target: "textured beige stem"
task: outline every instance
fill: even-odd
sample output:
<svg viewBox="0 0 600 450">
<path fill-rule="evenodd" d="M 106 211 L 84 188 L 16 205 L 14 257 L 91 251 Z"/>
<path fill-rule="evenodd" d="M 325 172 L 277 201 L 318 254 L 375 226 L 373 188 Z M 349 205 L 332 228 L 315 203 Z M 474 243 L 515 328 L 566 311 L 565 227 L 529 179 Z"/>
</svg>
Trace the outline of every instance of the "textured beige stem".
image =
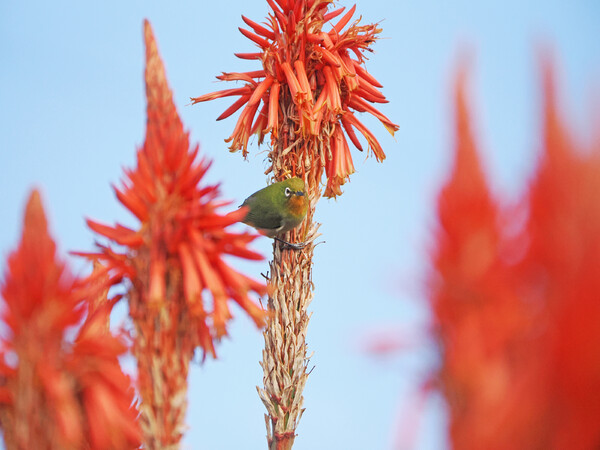
<svg viewBox="0 0 600 450">
<path fill-rule="evenodd" d="M 187 340 L 181 338 L 186 334 L 179 333 L 177 329 L 180 325 L 173 323 L 172 317 L 178 317 L 171 311 L 167 311 L 170 305 L 165 305 L 153 314 L 146 313 L 141 317 L 133 316 L 136 333 L 133 349 L 138 365 L 138 386 L 141 398 L 140 417 L 145 449 L 152 450 L 164 449 L 169 450 L 178 449 L 180 441 L 186 429 L 185 418 L 187 407 L 187 379 L 190 361 L 193 354 L 193 349 Z M 179 323 L 190 323 L 182 318 Z"/>
<path fill-rule="evenodd" d="M 311 276 L 312 268 L 312 259 L 317 227 L 311 225 L 309 234 L 305 237 L 308 244 L 303 250 L 281 249 L 285 245 L 276 241 L 274 245 L 274 258 L 270 265 L 270 276 L 268 284 L 270 289 L 269 310 L 272 315 L 269 320 L 264 334 L 265 346 L 263 353 L 264 389 L 259 389 L 259 394 L 267 409 L 267 430 L 270 450 L 291 448 L 295 435 L 295 431 L 303 412 L 303 399 L 302 392 L 308 377 L 307 367 L 308 363 L 306 337 L 310 315 L 306 312 L 313 296 Z"/>
<path fill-rule="evenodd" d="M 296 175 L 302 176 L 303 171 L 310 201 L 310 205 L 305 221 L 299 229 L 288 233 L 283 238 L 290 242 L 305 242 L 306 246 L 301 250 L 290 249 L 276 240 L 273 245 L 274 252 L 268 280 L 269 301 L 268 306 L 270 314 L 264 334 L 265 345 L 262 362 L 264 387 L 257 390 L 267 410 L 265 417 L 267 428 L 267 437 L 270 450 L 291 450 L 296 434 L 296 428 L 304 411 L 302 393 L 309 374 L 306 338 L 309 319 L 308 307 L 313 297 L 312 270 L 312 260 L 319 224 L 312 223 L 316 204 L 321 194 L 318 184 L 319 173 L 311 169 L 315 166 L 310 159 L 306 160 L 306 165 L 299 171 L 298 156 L 291 152 L 282 157 L 273 159 L 273 169 L 277 179 L 287 178 L 284 174 L 290 172 L 285 168 L 296 167 Z M 290 159 L 297 158 L 290 164 Z"/>
</svg>

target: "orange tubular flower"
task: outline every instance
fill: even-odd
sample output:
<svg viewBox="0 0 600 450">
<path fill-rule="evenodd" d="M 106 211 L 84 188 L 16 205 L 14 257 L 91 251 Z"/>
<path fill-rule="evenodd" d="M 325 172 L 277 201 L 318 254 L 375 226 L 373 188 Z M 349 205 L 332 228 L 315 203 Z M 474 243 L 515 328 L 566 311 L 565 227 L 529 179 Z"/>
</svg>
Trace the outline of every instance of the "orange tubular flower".
<svg viewBox="0 0 600 450">
<path fill-rule="evenodd" d="M 551 70 L 546 66 L 543 149 L 537 171 L 521 204 L 528 209 L 525 224 L 521 224 L 525 212 L 513 222 L 515 215 L 502 211 L 489 193 L 470 133 L 462 76 L 457 87 L 457 147 L 455 169 L 439 198 L 438 209 L 440 222 L 434 261 L 436 270 L 431 282 L 431 299 L 436 337 L 441 346 L 442 362 L 437 378 L 448 403 L 450 419 L 450 437 L 453 448 L 598 448 L 600 444 L 600 337 L 600 283 L 598 257 L 600 253 L 600 203 L 596 200 L 600 187 L 600 139 L 595 142 L 591 152 L 577 147 L 570 137 L 557 111 Z"/>
<path fill-rule="evenodd" d="M 66 329 L 77 324 L 83 317 L 89 300 L 98 290 L 88 279 L 80 280 L 73 278 L 64 264 L 56 259 L 56 247 L 47 230 L 47 225 L 39 194 L 35 190 L 30 198 L 26 209 L 22 239 L 18 249 L 8 258 L 8 269 L 1 287 L 5 305 L 2 318 L 11 332 L 0 343 L 0 419 L 7 448 L 134 448 L 139 446 L 141 439 L 136 410 L 132 407 L 134 396 L 129 377 L 122 373 L 117 357 L 127 349 L 121 339 L 110 334 L 104 324 L 108 320 L 109 305 L 95 311 L 88 308 L 88 314 L 73 343 L 65 340 Z"/>
<path fill-rule="evenodd" d="M 120 248 L 98 245 L 101 251 L 86 256 L 104 263 L 104 273 L 113 283 L 125 278 L 131 282 L 127 297 L 135 329 L 133 352 L 138 364 L 138 385 L 141 401 L 140 409 L 144 446 L 149 449 L 173 448 L 179 444 L 186 426 L 184 422 L 187 405 L 187 377 L 189 364 L 198 347 L 206 354 L 216 357 L 215 342 L 227 333 L 227 325 L 232 316 L 229 307 L 231 301 L 237 303 L 260 328 L 264 325 L 265 313 L 249 296 L 266 294 L 266 286 L 239 273 L 224 262 L 224 257 L 231 255 L 250 260 L 259 260 L 263 257 L 247 247 L 258 235 L 228 232 L 226 228 L 244 218 L 246 211 L 238 210 L 228 214 L 220 214 L 217 210 L 228 203 L 218 199 L 219 186 L 201 185 L 210 164 L 206 159 L 197 160 L 199 145 L 190 146 L 189 137 L 177 113 L 150 25 L 146 20 L 144 27 L 146 62 L 147 127 L 144 145 L 137 153 L 137 168 L 126 170 L 122 188 L 115 188 L 116 197 L 140 222 L 139 228 L 132 229 L 119 224 L 110 227 L 88 219 L 88 226 Z"/>
<path fill-rule="evenodd" d="M 217 210 L 228 203 L 218 200 L 219 186 L 204 186 L 200 185 L 210 165 L 205 159 L 197 160 L 198 144 L 190 148 L 189 137 L 176 111 L 150 26 L 147 21 L 145 27 L 147 64 L 146 68 L 147 128 L 145 144 L 137 153 L 137 167 L 133 170 L 126 170 L 122 188 L 114 188 L 117 198 L 142 223 L 137 230 L 120 225 L 106 226 L 91 220 L 86 221 L 90 228 L 125 249 L 122 253 L 100 245 L 101 253 L 87 255 L 104 261 L 112 280 L 129 279 L 133 284 L 137 301 L 131 305 L 132 315 L 141 314 L 148 308 L 159 309 L 167 302 L 181 302 L 180 307 L 188 310 L 193 321 L 190 331 L 197 330 L 197 335 L 191 339 L 210 355 L 215 356 L 214 340 L 226 334 L 226 323 L 231 318 L 228 302 L 231 298 L 243 308 L 258 326 L 265 324 L 263 310 L 248 298 L 248 293 L 254 292 L 260 295 L 265 293 L 264 285 L 241 275 L 222 261 L 225 255 L 233 255 L 246 259 L 259 260 L 263 257 L 246 247 L 257 236 L 246 233 L 239 234 L 226 231 L 227 227 L 239 221 L 246 213 L 240 210 L 224 215 Z M 212 297 L 212 308 L 206 303 L 206 292 Z"/>
<path fill-rule="evenodd" d="M 223 119 L 244 106 L 232 135 L 228 139 L 231 151 L 242 150 L 245 158 L 250 134 L 257 133 L 261 144 L 264 135 L 270 131 L 273 148 L 284 149 L 295 143 L 289 137 L 287 119 L 295 121 L 295 132 L 304 138 L 305 150 L 299 151 L 298 172 L 303 174 L 302 161 L 307 160 L 301 155 L 315 155 L 314 159 L 319 165 L 319 177 L 324 168 L 328 180 L 324 196 L 333 197 L 341 194 L 340 188 L 354 171 L 346 135 L 357 149 L 363 150 L 355 131 L 363 135 L 378 162 L 386 157 L 376 137 L 356 118 L 356 112 L 366 112 L 376 117 L 392 135 L 399 128 L 371 104 L 388 102 L 378 89 L 383 86 L 363 67 L 365 59 L 364 52 L 368 51 L 381 30 L 375 25 L 360 25 L 357 20 L 347 27 L 355 11 L 355 5 L 336 22 L 332 21 L 343 12 L 344 8 L 327 11 L 333 0 L 300 0 L 295 2 L 267 0 L 272 10 L 264 26 L 242 16 L 250 30 L 240 28 L 241 33 L 260 47 L 260 53 L 236 53 L 239 58 L 260 60 L 264 70 L 242 73 L 226 73 L 216 78 L 223 80 L 238 80 L 246 83 L 243 88 L 223 90 L 191 99 L 195 103 L 228 96 L 241 97 L 216 120 Z M 296 111 L 287 110 L 286 106 L 292 102 Z M 326 24 L 332 24 L 329 31 L 322 31 Z"/>
</svg>

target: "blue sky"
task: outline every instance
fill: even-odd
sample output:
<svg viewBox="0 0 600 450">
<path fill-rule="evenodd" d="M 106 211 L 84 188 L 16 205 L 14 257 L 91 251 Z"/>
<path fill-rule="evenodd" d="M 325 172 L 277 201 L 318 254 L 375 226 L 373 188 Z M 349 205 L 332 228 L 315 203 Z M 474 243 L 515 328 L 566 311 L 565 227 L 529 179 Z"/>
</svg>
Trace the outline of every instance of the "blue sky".
<svg viewBox="0 0 600 450">
<path fill-rule="evenodd" d="M 321 200 L 316 212 L 326 244 L 317 246 L 314 269 L 315 295 L 308 338 L 314 368 L 305 390 L 305 411 L 294 449 L 391 449 L 399 418 L 410 407 L 423 377 L 435 364 L 435 352 L 422 336 L 428 315 L 422 286 L 434 222 L 435 195 L 448 173 L 452 144 L 451 83 L 459 54 L 466 48 L 473 54 L 470 93 L 476 136 L 495 190 L 508 200 L 522 190 L 535 162 L 540 126 L 540 76 L 537 56 L 540 46 L 552 47 L 557 60 L 560 97 L 573 126 L 589 132 L 590 96 L 599 94 L 600 56 L 600 4 L 594 1 L 417 2 L 372 0 L 357 3 L 357 13 L 367 22 L 381 22 L 383 33 L 366 68 L 384 85 L 383 92 L 391 102 L 381 110 L 401 127 L 394 139 L 378 123 L 369 121 L 389 158 L 382 164 L 355 153 L 356 173 L 337 201 Z M 228 152 L 223 139 L 229 136 L 236 119 L 214 120 L 230 103 L 227 99 L 188 107 L 189 98 L 225 87 L 213 78 L 222 71 L 256 70 L 255 62 L 237 60 L 232 53 L 254 51 L 253 45 L 237 31 L 243 14 L 258 22 L 268 13 L 265 1 L 192 2 L 188 1 L 69 2 L 49 1 L 0 2 L 0 270 L 4 273 L 6 254 L 15 247 L 20 232 L 24 202 L 33 186 L 40 187 L 53 234 L 63 255 L 70 250 L 92 248 L 93 237 L 84 225 L 84 217 L 135 224 L 113 196 L 109 183 L 119 182 L 123 166 L 133 166 L 135 150 L 143 141 L 145 125 L 142 22 L 147 17 L 152 23 L 179 113 L 202 152 L 214 161 L 207 179 L 222 183 L 222 194 L 236 205 L 265 184 L 266 153 L 252 144 L 248 161 Z M 238 309 L 230 337 L 219 346 L 220 360 L 193 367 L 190 376 L 190 404 L 184 449 L 265 449 L 264 409 L 254 387 L 262 382 L 261 358 L 262 337 Z M 422 341 L 400 358 L 382 360 L 364 354 L 366 337 L 379 330 L 416 335 Z M 446 445 L 446 423 L 440 398 L 430 397 L 412 449 L 443 449 Z M 235 264 L 256 278 L 268 268 L 266 262 Z M 269 256 L 271 241 L 264 237 L 254 247 Z M 73 269 L 83 274 L 86 268 L 73 259 Z"/>
</svg>

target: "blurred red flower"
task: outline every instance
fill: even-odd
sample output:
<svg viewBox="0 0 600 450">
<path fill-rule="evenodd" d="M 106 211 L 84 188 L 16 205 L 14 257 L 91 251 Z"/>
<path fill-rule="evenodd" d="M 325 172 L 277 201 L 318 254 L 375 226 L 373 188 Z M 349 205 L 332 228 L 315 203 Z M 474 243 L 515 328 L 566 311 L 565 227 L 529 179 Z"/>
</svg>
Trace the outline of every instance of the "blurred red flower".
<svg viewBox="0 0 600 450">
<path fill-rule="evenodd" d="M 441 347 L 442 362 L 437 379 L 449 406 L 451 443 L 454 448 L 498 449 L 563 448 L 591 449 L 600 446 L 600 253 L 600 203 L 596 200 L 600 187 L 600 141 L 596 141 L 590 151 L 577 146 L 568 134 L 558 115 L 551 70 L 548 64 L 545 68 L 545 124 L 538 170 L 517 214 L 510 214 L 490 196 L 469 127 L 470 121 L 466 105 L 464 71 L 459 76 L 456 89 L 456 148 L 454 169 L 438 200 L 439 223 L 433 260 L 435 269 L 430 281 L 434 333 Z M 520 232 L 514 234 L 524 217 L 525 223 Z"/>
<path fill-rule="evenodd" d="M 137 412 L 133 406 L 134 394 L 129 377 L 122 373 L 117 357 L 127 350 L 121 337 L 113 336 L 103 324 L 108 320 L 109 306 L 95 310 L 90 310 L 88 300 L 98 294 L 98 289 L 87 279 L 74 279 L 63 262 L 56 258 L 56 247 L 47 230 L 47 224 L 38 191 L 34 191 L 27 204 L 22 237 L 19 247 L 8 257 L 8 268 L 3 281 L 1 290 L 5 305 L 2 318 L 8 329 L 8 334 L 0 342 L 0 418 L 7 448 L 134 448 L 140 445 L 141 436 L 137 420 Z M 64 337 L 67 329 L 78 324 L 84 318 L 73 343 Z"/>
<path fill-rule="evenodd" d="M 190 146 L 189 133 L 184 130 L 174 104 L 150 25 L 145 22 L 146 58 L 147 129 L 144 145 L 137 153 L 137 167 L 133 170 L 126 169 L 122 188 L 114 188 L 117 198 L 141 223 L 136 230 L 121 225 L 107 226 L 92 220 L 87 221 L 90 228 L 119 246 L 121 251 L 99 244 L 100 253 L 87 255 L 103 261 L 113 282 L 126 278 L 132 282 L 134 295 L 129 296 L 131 316 L 142 315 L 148 310 L 157 310 L 169 302 L 176 304 L 179 311 L 185 309 L 192 321 L 185 327 L 194 347 L 199 346 L 210 355 L 215 356 L 214 340 L 227 334 L 226 325 L 231 317 L 228 301 L 233 300 L 250 316 L 257 326 L 264 326 L 264 311 L 247 296 L 252 292 L 262 295 L 266 292 L 266 287 L 231 268 L 223 259 L 227 254 L 250 260 L 261 260 L 262 256 L 246 247 L 258 235 L 230 232 L 225 229 L 244 217 L 246 211 L 240 209 L 225 215 L 217 211 L 230 203 L 219 200 L 219 186 L 201 184 L 211 163 L 204 158 L 197 160 L 199 145 Z"/>
<path fill-rule="evenodd" d="M 251 260 L 261 260 L 262 256 L 247 247 L 259 235 L 227 231 L 229 226 L 240 221 L 246 214 L 245 208 L 223 215 L 217 211 L 230 203 L 220 200 L 218 186 L 204 184 L 204 178 L 210 164 L 206 159 L 197 160 L 199 145 L 191 146 L 175 107 L 150 24 L 145 20 L 147 125 L 144 146 L 137 151 L 137 166 L 132 170 L 126 170 L 122 188 L 115 188 L 116 197 L 140 222 L 136 230 L 119 224 L 110 227 L 88 219 L 89 228 L 112 241 L 110 245 L 98 244 L 99 252 L 85 255 L 105 266 L 96 277 L 107 276 L 112 284 L 124 279 L 129 280 L 127 298 L 135 330 L 132 351 L 137 360 L 141 421 L 145 449 L 171 448 L 179 443 L 186 428 L 185 417 L 187 406 L 187 378 L 190 362 L 197 348 L 216 358 L 215 342 L 227 334 L 227 325 L 232 316 L 229 307 L 231 301 L 237 303 L 260 328 L 265 324 L 265 311 L 250 298 L 266 294 L 266 286 L 238 272 L 224 261 L 228 255 Z"/>
</svg>

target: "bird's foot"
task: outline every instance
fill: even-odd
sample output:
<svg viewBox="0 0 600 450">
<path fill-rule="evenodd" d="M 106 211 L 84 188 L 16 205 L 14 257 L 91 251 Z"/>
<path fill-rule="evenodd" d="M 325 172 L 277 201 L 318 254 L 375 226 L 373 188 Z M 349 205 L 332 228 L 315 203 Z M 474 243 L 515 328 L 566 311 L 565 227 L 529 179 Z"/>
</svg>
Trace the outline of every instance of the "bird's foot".
<svg viewBox="0 0 600 450">
<path fill-rule="evenodd" d="M 291 243 L 282 239 L 275 237 L 274 238 L 275 240 L 280 242 L 283 244 L 282 248 L 285 249 L 290 248 L 288 249 L 300 250 L 306 247 L 307 243 L 306 242 L 298 243 Z"/>
</svg>

